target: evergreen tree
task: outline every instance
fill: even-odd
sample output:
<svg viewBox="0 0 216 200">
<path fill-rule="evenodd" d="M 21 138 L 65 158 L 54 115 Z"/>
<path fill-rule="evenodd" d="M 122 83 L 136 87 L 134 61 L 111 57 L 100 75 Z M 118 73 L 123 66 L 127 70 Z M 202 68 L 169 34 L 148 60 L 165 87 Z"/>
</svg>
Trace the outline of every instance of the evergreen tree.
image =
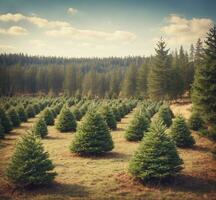
<svg viewBox="0 0 216 200">
<path fill-rule="evenodd" d="M 42 138 L 43 138 L 48 135 L 48 131 L 47 126 L 43 118 L 41 116 L 34 125 L 32 131 L 34 134 Z"/>
<path fill-rule="evenodd" d="M 75 117 L 78 122 L 82 117 L 82 115 L 78 108 L 75 106 L 74 105 L 71 109 L 71 111 Z"/>
<path fill-rule="evenodd" d="M 34 109 L 32 105 L 30 104 L 29 104 L 26 109 L 27 116 L 28 118 L 32 118 L 35 117 L 36 114 Z"/>
<path fill-rule="evenodd" d="M 129 167 L 129 171 L 132 175 L 141 180 L 146 181 L 154 179 L 159 180 L 174 176 L 181 171 L 183 162 L 180 158 L 177 151 L 176 147 L 173 141 L 169 138 L 165 132 L 166 128 L 160 120 L 158 121 L 154 121 L 151 125 L 148 133 L 146 133 L 138 149 L 135 153 L 130 162 Z"/>
<path fill-rule="evenodd" d="M 149 127 L 149 120 L 141 113 L 137 113 L 131 121 L 125 133 L 125 136 L 126 140 L 131 141 L 138 141 L 142 140 L 143 137 L 145 133 Z"/>
<path fill-rule="evenodd" d="M 103 106 L 103 107 L 100 112 L 101 112 L 101 113 L 107 124 L 110 129 L 116 129 L 117 125 L 115 117 L 111 109 L 107 106 Z"/>
<path fill-rule="evenodd" d="M 192 99 L 194 108 L 194 110 L 198 112 L 206 122 L 216 124 L 216 70 L 216 26 L 215 26 L 210 29 L 210 30 L 207 37 L 206 44 L 206 48 L 204 49 L 203 64 L 197 67 L 193 87 Z"/>
<path fill-rule="evenodd" d="M 47 108 L 43 111 L 42 116 L 44 119 L 47 125 L 54 125 L 54 117 L 52 113 L 49 108 Z"/>
<path fill-rule="evenodd" d="M 31 186 L 42 185 L 51 183 L 56 175 L 56 173 L 52 171 L 54 167 L 49 157 L 48 153 L 44 151 L 44 149 L 40 140 L 37 136 L 32 133 L 29 133 L 22 137 L 22 140 L 17 144 L 15 152 L 12 157 L 12 159 L 7 170 L 7 175 L 10 180 L 15 184 L 22 187 Z"/>
<path fill-rule="evenodd" d="M 58 119 L 56 126 L 56 127 L 60 132 L 75 131 L 76 131 L 77 123 L 76 125 L 76 120 L 73 114 L 69 109 L 70 108 L 64 107 L 61 111 L 59 116 Z"/>
<path fill-rule="evenodd" d="M 75 137 L 71 144 L 70 149 L 72 152 L 77 153 L 81 155 L 96 155 L 104 153 L 108 151 L 111 151 L 114 147 L 113 141 L 107 125 L 103 118 L 99 113 L 94 110 L 90 110 L 84 117 L 79 127 L 78 126 L 78 130 L 75 134 Z"/>
<path fill-rule="evenodd" d="M 189 128 L 195 131 L 197 131 L 203 128 L 204 126 L 204 122 L 200 116 L 197 112 L 193 112 L 191 116 L 188 121 L 188 124 Z"/>
<path fill-rule="evenodd" d="M 3 125 L 2 127 L 1 118 L 0 120 L 0 139 L 3 139 L 5 136 L 5 131 Z"/>
<path fill-rule="evenodd" d="M 125 78 L 123 86 L 123 95 L 126 97 L 132 97 L 136 96 L 137 86 L 137 67 L 135 65 L 131 65 L 127 70 L 125 76 Z"/>
<path fill-rule="evenodd" d="M 181 116 L 177 116 L 174 120 L 170 130 L 170 134 L 175 143 L 178 147 L 191 147 L 195 142 L 194 138 L 193 138 L 189 129 L 187 126 L 187 125 L 184 118 Z"/>
<path fill-rule="evenodd" d="M 19 127 L 20 125 L 20 120 L 18 114 L 14 108 L 12 106 L 7 112 L 10 119 L 12 123 L 13 127 Z"/>
<path fill-rule="evenodd" d="M 170 126 L 172 123 L 172 119 L 173 115 L 171 110 L 170 110 L 169 106 L 165 105 L 162 105 L 159 109 L 158 113 L 156 114 L 158 114 L 158 118 L 163 121 L 163 122 L 167 127 L 171 127 Z"/>
<path fill-rule="evenodd" d="M 172 73 L 171 62 L 170 58 L 168 54 L 169 50 L 170 49 L 166 50 L 166 46 L 165 42 L 162 40 L 158 42 L 156 51 L 156 55 L 154 60 L 154 64 L 152 65 L 150 73 L 148 79 L 148 93 L 151 99 L 159 100 L 164 99 L 168 99 L 172 90 L 171 85 L 171 79 L 172 79 L 171 75 Z"/>
<path fill-rule="evenodd" d="M 3 127 L 5 131 L 5 133 L 9 133 L 12 129 L 12 123 L 10 119 L 4 110 L 4 108 L 3 110 L 0 106 L 0 119 Z"/>
<path fill-rule="evenodd" d="M 16 109 L 17 112 L 19 116 L 21 122 L 26 122 L 27 120 L 27 114 L 23 106 L 23 104 L 22 106 L 21 104 L 17 106 Z"/>
</svg>

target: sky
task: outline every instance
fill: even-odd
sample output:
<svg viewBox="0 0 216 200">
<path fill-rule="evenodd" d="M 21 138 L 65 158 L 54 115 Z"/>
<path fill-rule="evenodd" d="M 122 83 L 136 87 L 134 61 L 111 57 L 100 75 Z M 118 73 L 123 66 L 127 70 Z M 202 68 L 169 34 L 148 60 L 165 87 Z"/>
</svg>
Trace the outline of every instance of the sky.
<svg viewBox="0 0 216 200">
<path fill-rule="evenodd" d="M 186 50 L 190 45 L 196 43 L 198 38 L 204 39 L 208 30 L 216 21 L 216 0 L 0 0 L 0 53 L 23 53 L 33 55 L 58 56 L 71 57 L 79 57 L 144 56 L 154 55 L 154 49 L 158 40 L 162 37 L 166 42 L 168 47 L 172 51 L 183 45 Z"/>
</svg>

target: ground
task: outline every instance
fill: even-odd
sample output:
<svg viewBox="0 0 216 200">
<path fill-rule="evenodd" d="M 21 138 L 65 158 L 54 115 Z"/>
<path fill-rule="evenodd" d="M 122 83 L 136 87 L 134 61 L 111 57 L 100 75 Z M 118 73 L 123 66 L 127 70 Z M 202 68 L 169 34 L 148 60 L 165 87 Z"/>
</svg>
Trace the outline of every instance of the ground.
<svg viewBox="0 0 216 200">
<path fill-rule="evenodd" d="M 58 174 L 53 185 L 49 187 L 27 190 L 22 190 L 14 189 L 8 182 L 5 175 L 5 170 L 7 165 L 14 150 L 15 143 L 20 136 L 31 127 L 36 118 L 32 118 L 26 123 L 22 123 L 21 127 L 13 130 L 0 144 L 0 153 L 1 157 L 0 164 L 0 199 L 5 199 L 9 200 L 14 199 L 22 200 L 26 199 L 37 200 L 48 200 L 86 199 L 160 199 L 178 199 L 191 200 L 216 199 L 216 162 L 211 155 L 212 142 L 206 138 L 200 136 L 194 132 L 193 135 L 196 141 L 195 147 L 191 149 L 178 149 L 181 157 L 184 161 L 184 169 L 181 175 L 171 182 L 164 185 L 150 185 L 140 183 L 132 178 L 128 173 L 128 162 L 140 143 L 128 142 L 123 137 L 126 128 L 133 115 L 134 111 L 126 115 L 118 125 L 117 131 L 112 131 L 112 136 L 114 141 L 115 147 L 113 151 L 104 156 L 87 158 L 79 157 L 70 153 L 69 146 L 74 137 L 73 133 L 60 133 L 53 126 L 49 126 L 49 136 L 43 140 L 44 145 L 56 167 L 55 170 Z M 182 113 L 187 119 L 190 115 L 191 104 L 175 104 L 170 106 L 175 114 Z"/>
</svg>

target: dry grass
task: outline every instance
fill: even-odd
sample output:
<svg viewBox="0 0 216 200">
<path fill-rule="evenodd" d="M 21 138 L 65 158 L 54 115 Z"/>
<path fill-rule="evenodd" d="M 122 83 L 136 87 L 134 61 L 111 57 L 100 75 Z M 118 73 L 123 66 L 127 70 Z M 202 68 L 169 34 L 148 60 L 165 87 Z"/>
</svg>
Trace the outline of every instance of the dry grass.
<svg viewBox="0 0 216 200">
<path fill-rule="evenodd" d="M 20 199 L 43 200 L 58 199 L 62 200 L 73 199 L 216 199 L 216 173 L 215 169 L 216 163 L 211 157 L 210 150 L 212 143 L 205 138 L 201 138 L 194 133 L 197 144 L 193 149 L 178 150 L 185 163 L 185 168 L 181 176 L 175 179 L 173 184 L 161 185 L 144 185 L 132 179 L 127 172 L 128 162 L 139 144 L 126 142 L 123 136 L 125 129 L 132 117 L 133 113 L 129 113 L 118 125 L 118 129 L 112 132 L 112 136 L 115 144 L 114 150 L 106 155 L 99 157 L 83 158 L 71 154 L 69 150 L 69 145 L 73 139 L 74 135 L 70 133 L 60 133 L 53 127 L 49 127 L 49 137 L 43 140 L 45 148 L 50 154 L 50 156 L 56 166 L 55 170 L 59 174 L 56 178 L 55 182 L 52 186 L 45 188 L 40 188 L 29 191 L 22 191 L 18 190 L 13 193 L 11 187 L 5 179 L 5 169 L 14 149 L 14 144 L 16 140 L 20 135 L 24 134 L 25 130 L 29 128 L 36 119 L 32 119 L 27 123 L 23 123 L 21 127 L 16 129 L 1 142 L 0 153 L 1 157 L 0 164 L 0 179 L 1 183 L 0 194 L 0 199 Z M 173 112 L 181 112 L 184 116 L 188 117 L 190 113 L 190 105 L 172 105 Z"/>
</svg>

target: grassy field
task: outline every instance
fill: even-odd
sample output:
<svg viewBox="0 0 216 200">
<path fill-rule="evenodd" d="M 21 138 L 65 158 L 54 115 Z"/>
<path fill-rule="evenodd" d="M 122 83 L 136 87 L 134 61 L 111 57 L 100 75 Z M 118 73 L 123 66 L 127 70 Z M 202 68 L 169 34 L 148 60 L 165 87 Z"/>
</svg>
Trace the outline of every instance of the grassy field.
<svg viewBox="0 0 216 200">
<path fill-rule="evenodd" d="M 212 142 L 205 138 L 199 136 L 195 133 L 193 133 L 197 143 L 193 149 L 179 149 L 180 155 L 184 161 L 184 169 L 182 173 L 172 184 L 160 185 L 144 185 L 134 180 L 127 172 L 128 162 L 139 144 L 125 141 L 123 135 L 126 128 L 133 115 L 133 112 L 128 115 L 119 123 L 116 131 L 112 131 L 112 135 L 115 145 L 114 151 L 104 156 L 87 158 L 79 157 L 70 153 L 69 146 L 73 139 L 74 135 L 70 133 L 60 133 L 53 127 L 49 127 L 49 136 L 43 140 L 44 145 L 56 167 L 55 169 L 58 174 L 53 185 L 46 188 L 39 188 L 26 191 L 22 190 L 14 190 L 11 185 L 7 182 L 5 175 L 5 170 L 12 154 L 17 140 L 25 131 L 31 127 L 36 118 L 30 119 L 28 123 L 22 123 L 21 127 L 13 130 L 0 144 L 0 153 L 1 157 L 0 164 L 0 199 L 17 199 L 22 200 L 26 199 L 37 200 L 45 200 L 58 199 L 62 200 L 73 199 L 182 199 L 193 199 L 216 199 L 216 161 L 212 159 L 210 151 L 212 146 Z M 175 114 L 181 113 L 188 118 L 190 114 L 190 104 L 185 105 L 172 105 L 171 107 Z"/>
</svg>

